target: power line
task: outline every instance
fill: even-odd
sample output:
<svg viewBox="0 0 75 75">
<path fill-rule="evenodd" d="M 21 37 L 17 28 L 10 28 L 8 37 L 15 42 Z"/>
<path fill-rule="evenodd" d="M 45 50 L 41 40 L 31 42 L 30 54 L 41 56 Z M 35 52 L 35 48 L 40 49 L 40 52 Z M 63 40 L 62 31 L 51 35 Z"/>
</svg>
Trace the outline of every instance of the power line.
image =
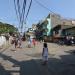
<svg viewBox="0 0 75 75">
<path fill-rule="evenodd" d="M 54 14 L 55 14 L 55 13 L 45 6 L 38 1 L 36 0 L 34 0 L 35 2 L 48 11 L 49 11 Z"/>
<path fill-rule="evenodd" d="M 23 0 L 23 7 L 20 3 L 20 0 L 14 0 L 14 4 L 17 17 L 19 21 L 19 26 L 21 29 L 22 30 L 21 26 L 23 26 L 24 18 L 25 11 L 26 5 L 26 0 Z M 22 7 L 22 8 L 21 9 L 21 7 Z"/>
<path fill-rule="evenodd" d="M 32 0 L 30 2 L 30 3 L 28 11 L 26 15 L 25 21 L 26 20 L 30 10 L 32 2 Z"/>
<path fill-rule="evenodd" d="M 26 26 L 26 22 L 30 9 L 32 4 L 32 0 L 30 2 L 30 4 L 27 12 L 24 23 Z"/>
<path fill-rule="evenodd" d="M 24 21 L 25 19 L 25 23 L 28 16 L 31 6 L 32 2 L 32 0 L 30 1 L 27 12 L 28 13 L 25 12 L 26 8 L 27 0 L 23 0 L 22 4 L 23 2 L 23 5 L 20 4 L 20 0 L 14 0 L 14 4 L 17 17 L 19 21 L 19 26 L 22 32 Z M 26 13 L 26 15 L 24 14 Z"/>
<path fill-rule="evenodd" d="M 19 0 L 17 0 L 17 5 L 19 17 L 20 22 L 21 24 L 21 16 L 20 7 Z"/>
<path fill-rule="evenodd" d="M 22 13 L 22 21 L 24 21 L 24 17 L 26 5 L 26 0 L 24 0 L 23 4 Z"/>
<path fill-rule="evenodd" d="M 20 6 L 18 5 L 19 1 L 20 0 L 16 1 L 18 0 L 14 0 L 14 5 L 16 13 L 17 19 L 19 22 L 19 24 L 18 29 L 20 26 L 20 20 L 21 22 L 20 16 L 20 12 L 19 8 Z M 18 6 L 19 6 L 19 7 L 18 7 Z"/>
<path fill-rule="evenodd" d="M 32 0 L 31 0 L 29 6 L 25 19 L 25 23 L 26 21 L 26 20 L 28 16 L 31 6 L 32 2 Z M 21 26 L 21 30 L 23 28 L 23 24 Z M 22 23 L 24 23 L 24 15 L 23 18 L 23 22 Z"/>
<path fill-rule="evenodd" d="M 23 28 L 24 18 L 26 5 L 26 0 L 24 0 L 23 5 L 21 17 L 22 19 L 22 23 L 21 28 Z"/>
<path fill-rule="evenodd" d="M 17 20 L 19 20 L 18 16 L 17 12 L 18 13 L 17 11 L 16 4 L 15 0 L 14 1 L 15 10 L 16 12 Z"/>
</svg>

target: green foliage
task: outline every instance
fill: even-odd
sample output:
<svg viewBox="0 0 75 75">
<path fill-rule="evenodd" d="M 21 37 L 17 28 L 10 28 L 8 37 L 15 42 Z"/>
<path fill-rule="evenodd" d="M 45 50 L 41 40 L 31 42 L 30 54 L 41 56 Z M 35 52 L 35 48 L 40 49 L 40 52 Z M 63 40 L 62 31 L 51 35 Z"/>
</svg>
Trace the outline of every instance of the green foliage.
<svg viewBox="0 0 75 75">
<path fill-rule="evenodd" d="M 0 34 L 4 33 L 8 33 L 12 32 L 13 33 L 18 31 L 19 30 L 12 25 L 0 22 Z"/>
</svg>

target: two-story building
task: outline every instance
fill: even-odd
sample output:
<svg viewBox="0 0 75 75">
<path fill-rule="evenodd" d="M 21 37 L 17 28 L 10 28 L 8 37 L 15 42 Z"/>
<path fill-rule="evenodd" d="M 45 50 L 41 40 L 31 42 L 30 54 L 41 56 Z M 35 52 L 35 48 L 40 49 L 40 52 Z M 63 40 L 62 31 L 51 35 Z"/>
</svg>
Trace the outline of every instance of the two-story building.
<svg viewBox="0 0 75 75">
<path fill-rule="evenodd" d="M 75 27 L 75 20 L 71 19 L 64 19 L 58 14 L 54 14 L 50 13 L 45 19 L 40 21 L 36 26 L 37 27 L 37 31 L 38 31 L 40 35 L 38 35 L 42 38 L 40 39 L 48 40 L 49 41 L 53 39 L 54 40 L 56 38 L 58 38 L 62 36 L 60 35 L 64 36 L 72 34 L 75 34 L 75 29 L 74 31 Z"/>
</svg>

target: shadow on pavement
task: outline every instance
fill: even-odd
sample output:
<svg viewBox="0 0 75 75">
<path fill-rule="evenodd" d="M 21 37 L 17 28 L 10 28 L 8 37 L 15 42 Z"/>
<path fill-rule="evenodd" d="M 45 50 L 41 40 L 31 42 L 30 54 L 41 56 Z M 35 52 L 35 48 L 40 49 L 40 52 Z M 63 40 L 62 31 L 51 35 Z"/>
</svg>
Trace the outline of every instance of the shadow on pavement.
<svg viewBox="0 0 75 75">
<path fill-rule="evenodd" d="M 0 63 L 0 75 L 10 75 L 10 73 L 4 69 L 4 68 Z"/>
<path fill-rule="evenodd" d="M 0 54 L 0 58 L 1 58 L 6 61 L 7 60 L 12 63 L 13 63 L 13 66 L 10 68 L 15 68 L 11 70 L 6 70 L 4 67 L 4 65 L 0 64 L 0 75 L 13 75 L 14 72 L 14 75 L 16 75 L 16 73 L 19 73 L 19 75 L 75 75 L 75 55 L 74 55 L 71 53 L 70 53 L 67 55 L 62 55 L 61 54 L 60 59 L 50 57 L 47 65 L 43 66 L 42 64 L 42 60 L 40 59 L 33 59 L 25 61 L 19 61 L 14 59 L 10 56 L 5 55 L 1 53 Z M 14 69 L 17 67 L 21 68 L 18 70 L 18 71 Z"/>
<path fill-rule="evenodd" d="M 66 51 L 64 52 L 75 55 L 75 48 L 74 50 Z"/>
</svg>

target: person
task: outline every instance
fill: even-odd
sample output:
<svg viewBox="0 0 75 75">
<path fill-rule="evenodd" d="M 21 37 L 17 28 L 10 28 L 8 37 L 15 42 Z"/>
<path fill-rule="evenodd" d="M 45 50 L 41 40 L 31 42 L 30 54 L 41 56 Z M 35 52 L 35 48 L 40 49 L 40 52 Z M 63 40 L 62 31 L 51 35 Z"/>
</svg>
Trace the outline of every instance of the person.
<svg viewBox="0 0 75 75">
<path fill-rule="evenodd" d="M 9 36 L 9 45 L 13 44 L 13 37 L 11 36 Z"/>
<path fill-rule="evenodd" d="M 44 43 L 43 46 L 42 56 L 43 60 L 43 65 L 46 65 L 48 61 L 48 50 L 47 43 Z"/>
<path fill-rule="evenodd" d="M 31 40 L 29 36 L 28 41 L 28 48 L 32 47 L 31 46 Z"/>
<path fill-rule="evenodd" d="M 33 38 L 32 42 L 35 48 L 36 43 L 35 38 Z"/>
<path fill-rule="evenodd" d="M 14 41 L 15 49 L 17 47 L 18 43 L 18 38 L 17 40 L 16 36 L 14 36 Z"/>
<path fill-rule="evenodd" d="M 21 48 L 22 43 L 22 39 L 21 35 L 18 39 L 18 48 Z"/>
</svg>

